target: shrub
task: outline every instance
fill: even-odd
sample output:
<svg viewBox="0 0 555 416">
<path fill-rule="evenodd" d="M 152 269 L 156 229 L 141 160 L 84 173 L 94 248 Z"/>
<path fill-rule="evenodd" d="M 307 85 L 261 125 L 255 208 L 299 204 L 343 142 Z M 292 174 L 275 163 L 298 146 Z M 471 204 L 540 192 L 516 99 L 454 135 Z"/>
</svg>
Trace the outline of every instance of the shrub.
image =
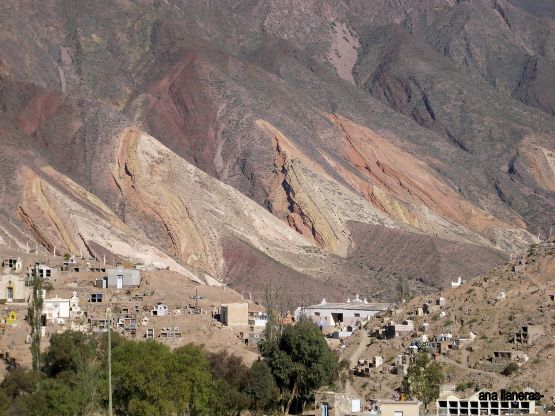
<svg viewBox="0 0 555 416">
<path fill-rule="evenodd" d="M 509 376 L 515 373 L 518 369 L 519 368 L 517 364 L 513 362 L 511 362 L 505 367 L 501 373 L 501 374 L 505 376 Z"/>
</svg>

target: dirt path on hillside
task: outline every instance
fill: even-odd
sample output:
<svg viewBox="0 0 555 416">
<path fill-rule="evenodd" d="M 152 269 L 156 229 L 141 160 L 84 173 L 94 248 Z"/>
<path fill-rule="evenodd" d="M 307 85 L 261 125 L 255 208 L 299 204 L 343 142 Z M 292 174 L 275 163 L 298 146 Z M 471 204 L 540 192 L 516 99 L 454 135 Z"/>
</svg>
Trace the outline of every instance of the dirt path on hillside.
<svg viewBox="0 0 555 416">
<path fill-rule="evenodd" d="M 370 340 L 367 329 L 362 329 L 357 332 L 359 339 L 358 345 L 355 350 L 351 354 L 348 358 L 349 364 L 349 369 L 351 369 L 357 365 L 358 361 L 365 350 L 366 350 Z M 345 392 L 353 394 L 357 397 L 358 393 L 351 384 L 351 381 L 348 377 L 345 386 Z"/>
</svg>

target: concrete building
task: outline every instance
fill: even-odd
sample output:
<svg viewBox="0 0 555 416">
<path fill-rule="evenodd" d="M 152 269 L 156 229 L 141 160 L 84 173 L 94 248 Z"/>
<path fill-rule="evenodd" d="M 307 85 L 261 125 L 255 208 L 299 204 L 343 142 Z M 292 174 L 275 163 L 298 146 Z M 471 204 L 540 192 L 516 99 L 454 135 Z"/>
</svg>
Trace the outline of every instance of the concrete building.
<svg viewBox="0 0 555 416">
<path fill-rule="evenodd" d="M 454 416 L 483 415 L 529 414 L 536 414 L 535 402 L 531 400 L 503 400 L 503 398 L 498 396 L 497 392 L 491 393 L 486 390 L 481 390 L 466 398 L 462 398 L 451 392 L 446 392 L 436 400 L 436 414 L 439 416 L 446 416 L 450 415 Z"/>
<path fill-rule="evenodd" d="M 34 266 L 29 267 L 28 272 L 30 276 L 34 277 L 38 276 L 38 277 L 46 280 L 58 278 L 59 276 L 59 270 L 56 268 L 50 267 L 45 264 L 36 262 Z"/>
<path fill-rule="evenodd" d="M 517 333 L 516 331 L 513 341 L 516 344 L 528 344 L 533 342 L 537 339 L 544 335 L 545 331 L 542 325 L 528 325 L 522 327 Z"/>
<path fill-rule="evenodd" d="M 222 304 L 220 308 L 220 322 L 227 326 L 235 326 L 240 327 L 249 325 L 248 312 L 248 303 L 231 303 L 227 304 Z"/>
<path fill-rule="evenodd" d="M 168 313 L 168 307 L 165 305 L 161 303 L 156 304 L 150 313 L 154 316 L 166 316 Z"/>
<path fill-rule="evenodd" d="M 17 258 L 9 257 L 2 261 L 2 267 L 4 268 L 4 272 L 6 273 L 13 272 L 17 273 L 21 272 L 22 268 L 22 265 L 21 258 Z"/>
<path fill-rule="evenodd" d="M 349 393 L 342 393 L 330 391 L 315 392 L 315 410 L 320 410 L 322 416 L 343 416 L 355 414 L 360 414 L 362 408 L 360 399 L 355 398 Z"/>
<path fill-rule="evenodd" d="M 165 327 L 161 329 L 159 334 L 159 338 L 167 340 L 174 340 L 182 337 L 182 332 L 180 328 L 178 327 Z"/>
<path fill-rule="evenodd" d="M 249 326 L 255 327 L 259 327 L 263 328 L 266 326 L 268 319 L 267 315 L 263 306 L 253 303 L 249 303 L 248 310 L 248 322 Z"/>
<path fill-rule="evenodd" d="M 267 323 L 268 319 L 266 314 L 261 312 L 256 312 L 252 314 L 249 311 L 249 320 L 248 322 L 250 326 L 259 327 L 265 327 Z"/>
<path fill-rule="evenodd" d="M 43 314 L 45 314 L 47 320 L 67 319 L 70 318 L 70 299 L 62 298 L 56 296 L 53 298 L 47 299 L 43 299 Z"/>
<path fill-rule="evenodd" d="M 112 268 L 106 269 L 106 275 L 103 279 L 103 288 L 111 288 L 120 289 L 139 286 L 141 281 L 141 275 L 140 270 L 128 268 L 119 267 L 117 268 Z"/>
<path fill-rule="evenodd" d="M 507 364 L 511 362 L 523 361 L 526 355 L 523 351 L 510 350 L 508 351 L 495 351 L 493 357 L 491 357 L 491 362 L 495 364 Z"/>
<path fill-rule="evenodd" d="M 406 401 L 384 400 L 379 400 L 379 409 L 382 416 L 419 416 L 420 405 L 420 401 Z"/>
<path fill-rule="evenodd" d="M 73 255 L 68 258 L 68 259 L 63 261 L 62 264 L 62 271 L 67 271 L 78 272 L 79 270 L 77 257 Z"/>
<path fill-rule="evenodd" d="M 253 347 L 257 346 L 259 342 L 265 339 L 263 333 L 261 332 L 249 332 L 246 340 L 246 344 L 249 346 L 253 346 Z"/>
<path fill-rule="evenodd" d="M 27 303 L 31 292 L 31 288 L 25 285 L 25 279 L 22 275 L 7 274 L 0 276 L 0 303 Z"/>
<path fill-rule="evenodd" d="M 381 303 L 368 303 L 366 299 L 362 300 L 358 296 L 353 300 L 348 300 L 344 303 L 327 303 L 325 299 L 319 304 L 303 307 L 299 307 L 295 312 L 295 319 L 298 320 L 301 315 L 305 315 L 313 320 L 315 323 L 323 328 L 332 327 L 342 324 L 349 325 L 354 325 L 358 322 L 362 323 L 364 321 L 380 312 L 387 310 L 391 304 Z"/>
<path fill-rule="evenodd" d="M 399 324 L 391 322 L 383 327 L 383 337 L 387 339 L 398 337 L 403 337 L 410 336 L 414 329 L 414 325 L 412 320 L 404 320 Z"/>
</svg>

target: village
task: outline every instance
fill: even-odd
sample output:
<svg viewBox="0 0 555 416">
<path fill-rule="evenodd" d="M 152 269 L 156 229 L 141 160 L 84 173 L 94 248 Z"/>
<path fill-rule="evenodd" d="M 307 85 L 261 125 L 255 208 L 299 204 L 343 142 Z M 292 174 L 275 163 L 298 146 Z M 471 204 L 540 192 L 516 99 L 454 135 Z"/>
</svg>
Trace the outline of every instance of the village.
<svg viewBox="0 0 555 416">
<path fill-rule="evenodd" d="M 449 371 L 434 406 L 436 415 L 473 415 L 536 414 L 539 410 L 535 400 L 479 400 L 480 393 L 513 386 L 525 392 L 539 391 L 539 385 L 509 385 L 507 376 L 528 364 L 538 349 L 533 348 L 553 341 L 552 325 L 538 319 L 515 323 L 511 332 L 500 331 L 504 342 L 493 342 L 480 333 L 488 326 L 484 319 L 473 322 L 471 307 L 457 311 L 451 301 L 487 285 L 487 280 L 468 282 L 459 277 L 444 294 L 415 299 L 397 304 L 371 302 L 357 295 L 340 303 L 323 300 L 318 304 L 302 306 L 280 317 L 281 325 L 291 325 L 302 316 L 309 317 L 321 329 L 333 351 L 349 363 L 349 379 L 338 391 L 318 391 L 314 396 L 315 415 L 353 415 L 416 416 L 422 411 L 420 402 L 406 399 L 400 387 L 415 356 L 422 351 Z M 71 255 L 56 258 L 20 253 L 1 258 L 0 281 L 0 356 L 6 364 L 5 372 L 16 366 L 30 365 L 30 329 L 26 321 L 34 279 L 39 276 L 43 282 L 41 324 L 44 350 L 48 345 L 48 336 L 69 330 L 90 333 L 113 331 L 132 339 L 153 339 L 175 347 L 191 342 L 199 343 L 212 350 L 227 349 L 250 363 L 258 358 L 257 343 L 263 339 L 268 318 L 264 307 L 229 288 L 197 285 L 174 273 L 130 262 L 112 264 Z M 536 292 L 539 312 L 544 315 L 555 311 L 555 301 L 552 282 L 547 279 L 541 291 Z M 514 299 L 517 286 L 503 290 L 490 283 L 486 304 L 491 308 Z M 554 391 L 549 386 L 541 391 L 548 403 L 555 400 Z M 517 276 L 526 269 L 522 261 L 510 272 Z M 166 278 L 175 282 L 169 289 L 163 284 Z M 474 348 L 481 343 L 490 347 Z"/>
</svg>

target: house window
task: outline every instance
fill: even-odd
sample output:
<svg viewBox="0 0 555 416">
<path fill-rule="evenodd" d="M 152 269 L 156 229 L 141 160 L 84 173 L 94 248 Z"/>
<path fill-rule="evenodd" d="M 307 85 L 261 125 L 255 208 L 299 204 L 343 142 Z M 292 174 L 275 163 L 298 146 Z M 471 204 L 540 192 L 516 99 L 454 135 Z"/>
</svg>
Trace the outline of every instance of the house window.
<svg viewBox="0 0 555 416">
<path fill-rule="evenodd" d="M 13 287 L 7 287 L 7 302 L 13 302 L 13 296 L 14 290 L 13 292 Z"/>
<path fill-rule="evenodd" d="M 102 302 L 103 298 L 102 300 L 103 297 L 101 293 L 94 293 L 90 295 L 90 302 L 97 303 L 98 303 Z"/>
<path fill-rule="evenodd" d="M 403 411 L 394 411 L 394 416 L 403 416 Z"/>
<path fill-rule="evenodd" d="M 314 312 L 315 317 L 316 316 L 320 316 L 320 312 Z"/>
<path fill-rule="evenodd" d="M 359 318 L 360 317 L 360 313 L 355 313 L 354 316 L 355 317 Z"/>
</svg>

